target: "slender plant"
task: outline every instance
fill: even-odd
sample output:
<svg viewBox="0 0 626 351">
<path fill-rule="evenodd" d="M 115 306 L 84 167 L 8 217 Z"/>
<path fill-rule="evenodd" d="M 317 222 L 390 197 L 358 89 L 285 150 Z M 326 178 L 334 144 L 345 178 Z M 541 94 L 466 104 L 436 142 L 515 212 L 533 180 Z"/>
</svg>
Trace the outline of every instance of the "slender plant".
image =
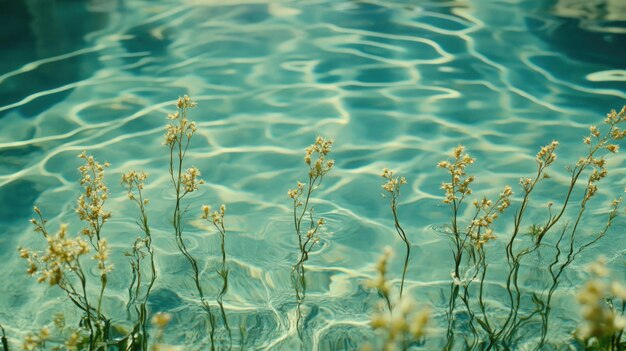
<svg viewBox="0 0 626 351">
<path fill-rule="evenodd" d="M 221 262 L 220 268 L 217 273 L 222 280 L 222 286 L 216 298 L 224 324 L 226 330 L 229 338 L 229 349 L 232 348 L 232 332 L 228 322 L 223 302 L 223 298 L 228 289 L 228 279 L 229 271 L 226 265 L 226 229 L 224 224 L 224 220 L 226 211 L 226 207 L 223 203 L 220 207 L 219 211 L 211 211 L 211 207 L 207 205 L 202 206 L 202 218 L 213 225 L 218 231 L 220 238 Z"/>
<path fill-rule="evenodd" d="M 591 277 L 578 292 L 577 298 L 582 307 L 583 325 L 575 331 L 574 335 L 587 350 L 597 350 L 616 351 L 626 349 L 626 342 L 621 342 L 626 322 L 625 312 L 626 306 L 626 286 L 610 277 L 610 271 L 606 266 L 606 259 L 602 256 L 589 266 Z"/>
<path fill-rule="evenodd" d="M 111 212 L 105 211 L 104 206 L 105 202 L 108 198 L 109 191 L 104 182 L 104 169 L 109 167 L 109 163 L 100 164 L 93 157 L 83 152 L 78 156 L 85 161 L 85 165 L 78 167 L 81 174 L 80 184 L 83 188 L 83 194 L 80 195 L 77 202 L 78 204 L 76 211 L 80 219 L 86 223 L 82 230 L 82 234 L 87 236 L 92 247 L 96 253 L 93 258 L 98 261 L 98 268 L 100 272 L 100 291 L 97 299 L 96 310 L 95 330 L 96 332 L 93 342 L 93 347 L 102 348 L 106 348 L 106 342 L 108 338 L 109 321 L 102 314 L 102 303 L 108 280 L 107 275 L 113 267 L 107 263 L 108 255 L 108 247 L 106 239 L 101 237 L 102 228 L 111 216 Z"/>
<path fill-rule="evenodd" d="M 574 166 L 569 168 L 570 181 L 561 206 L 553 212 L 553 203 L 548 204 L 548 217 L 543 225 L 531 225 L 531 234 L 534 240 L 529 246 L 514 253 L 513 248 L 513 237 L 507 245 L 507 259 L 511 268 L 507 284 L 509 286 L 510 298 L 512 308 L 506 321 L 497 336 L 502 336 L 506 344 L 511 344 L 517 330 L 526 325 L 536 314 L 540 316 L 542 325 L 540 341 L 536 349 L 542 349 L 547 340 L 552 298 L 554 293 L 560 284 L 562 274 L 583 251 L 604 237 L 617 215 L 621 204 L 621 198 L 613 200 L 606 224 L 594 235 L 589 239 L 577 240 L 577 234 L 589 201 L 597 192 L 599 182 L 608 175 L 605 157 L 601 152 L 616 153 L 620 147 L 614 143 L 626 137 L 626 132 L 619 127 L 626 119 L 626 108 L 619 112 L 611 111 L 604 120 L 605 128 L 591 126 L 589 135 L 583 138 L 584 144 L 588 145 L 587 155 L 581 158 Z M 568 222 L 558 231 L 554 241 L 555 252 L 554 257 L 548 266 L 551 282 L 548 289 L 541 294 L 534 294 L 533 299 L 537 308 L 528 315 L 519 316 L 521 295 L 518 280 L 518 274 L 521 258 L 539 249 L 541 242 L 562 217 L 568 205 L 574 202 L 573 193 L 576 186 L 584 175 L 583 171 L 588 174 L 584 186 L 584 191 L 579 201 L 577 213 L 572 224 Z M 556 157 L 553 150 L 544 147 L 537 156 L 538 174 L 544 164 L 549 165 Z M 521 179 L 521 183 L 526 195 L 523 204 L 527 203 L 530 193 L 537 182 L 530 179 Z M 519 211 L 515 222 L 514 237 L 519 231 L 523 216 Z"/>
<path fill-rule="evenodd" d="M 216 319 L 210 304 L 206 298 L 200 279 L 200 272 L 197 261 L 188 251 L 183 236 L 183 219 L 186 212 L 181 202 L 185 196 L 197 190 L 199 186 L 204 183 L 200 178 L 200 172 L 195 166 L 184 170 L 184 160 L 193 135 L 196 131 L 196 123 L 188 119 L 188 113 L 190 109 L 196 107 L 196 102 L 185 96 L 178 99 L 177 104 L 178 111 L 167 116 L 171 123 L 167 125 L 165 137 L 165 144 L 169 149 L 170 153 L 169 164 L 169 172 L 175 193 L 175 206 L 172 219 L 176 243 L 182 254 L 186 257 L 192 268 L 194 283 L 200 299 L 201 305 L 207 315 L 210 329 L 209 334 L 211 350 L 215 350 Z"/>
<path fill-rule="evenodd" d="M 104 293 L 107 285 L 107 275 L 113 267 L 108 264 L 108 246 L 106 240 L 101 237 L 101 229 L 111 216 L 110 212 L 105 211 L 104 204 L 108 197 L 108 189 L 104 183 L 104 169 L 110 165 L 107 163 L 101 164 L 83 152 L 78 156 L 86 162 L 78 168 L 81 174 L 80 184 L 84 189 L 78 199 L 77 215 L 86 224 L 81 231 L 81 235 L 88 237 L 88 242 L 79 237 L 69 238 L 67 233 L 68 227 L 63 223 L 56 235 L 50 234 L 46 226 L 47 221 L 38 207 L 33 207 L 37 217 L 30 220 L 35 227 L 35 232 L 41 233 L 47 242 L 47 249 L 42 252 L 32 251 L 20 247 L 20 256 L 28 261 L 29 265 L 27 272 L 30 276 L 38 275 L 37 281 L 41 283 L 46 282 L 53 286 L 57 286 L 65 292 L 74 305 L 84 312 L 84 317 L 81 323 L 82 329 L 86 329 L 88 336 L 88 350 L 105 350 L 109 336 L 110 320 L 102 313 L 102 305 Z M 88 292 L 88 278 L 81 262 L 81 257 L 88 253 L 91 248 L 96 252 L 93 258 L 97 263 L 100 274 L 100 287 L 99 292 L 95 299 L 91 299 Z"/>
<path fill-rule="evenodd" d="M 604 237 L 617 215 L 622 199 L 613 200 L 606 225 L 589 239 L 579 240 L 577 235 L 590 199 L 597 193 L 597 183 L 607 176 L 605 156 L 600 156 L 601 151 L 616 153 L 619 147 L 615 142 L 624 138 L 626 131 L 619 128 L 619 124 L 626 122 L 626 108 L 619 112 L 611 111 L 605 120 L 605 133 L 599 127 L 592 126 L 588 137 L 583 138 L 583 142 L 590 147 L 588 153 L 569 169 L 571 176 L 570 182 L 561 205 L 555 207 L 553 202 L 548 204 L 547 218 L 543 224 L 530 224 L 531 241 L 521 248 L 516 248 L 521 233 L 531 194 L 540 181 L 550 177 L 546 172 L 556 159 L 557 141 L 543 147 L 536 156 L 537 172 L 533 177 L 519 180 L 524 196 L 513 218 L 513 230 L 505 247 L 509 271 L 505 284 L 508 294 L 508 312 L 503 319 L 488 312 L 485 296 L 485 284 L 488 268 L 485 244 L 494 238 L 492 225 L 504 210 L 510 206 L 511 188 L 507 186 L 494 203 L 485 198 L 481 201 L 473 201 L 475 211 L 467 226 L 460 226 L 460 214 L 464 203 L 472 192 L 469 186 L 475 178 L 466 174 L 466 168 L 475 161 L 459 146 L 453 153 L 454 161 L 441 161 L 438 166 L 447 170 L 451 177 L 451 181 L 442 185 L 446 193 L 444 202 L 450 205 L 452 212 L 452 222 L 451 226 L 454 266 L 448 310 L 448 325 L 446 349 L 451 349 L 455 342 L 455 336 L 459 334 L 455 316 L 457 300 L 461 302 L 468 317 L 466 324 L 473 336 L 464 340 L 466 349 L 511 349 L 520 341 L 520 331 L 538 319 L 542 326 L 536 350 L 542 350 L 547 342 L 552 296 L 560 284 L 563 272 L 585 249 Z M 535 308 L 527 313 L 521 310 L 523 293 L 520 287 L 519 274 L 522 260 L 530 254 L 540 250 L 542 243 L 549 237 L 556 251 L 552 261 L 538 266 L 546 268 L 551 278 L 548 289 L 540 293 L 533 293 L 532 298 Z M 588 174 L 573 223 L 565 223 L 555 236 L 547 235 L 564 216 L 566 209 L 574 200 L 574 191 L 584 174 Z M 476 281 L 479 287 L 472 288 Z"/>
<path fill-rule="evenodd" d="M 449 181 L 443 183 L 444 200 L 451 212 L 449 231 L 452 244 L 452 277 L 446 310 L 447 324 L 444 350 L 513 350 L 525 342 L 525 348 L 537 350 L 550 349 L 550 330 L 554 296 L 563 283 L 563 277 L 576 259 L 608 234 L 621 210 L 622 198 L 612 200 L 605 223 L 597 228 L 583 228 L 600 183 L 608 176 L 606 156 L 618 152 L 618 142 L 625 137 L 626 106 L 620 112 L 610 111 L 601 127 L 592 126 L 582 142 L 588 147 L 581 158 L 568 168 L 569 179 L 562 194 L 553 195 L 540 222 L 530 222 L 529 215 L 536 191 L 550 178 L 548 173 L 555 164 L 559 143 L 554 141 L 541 148 L 535 158 L 536 170 L 530 177 L 520 179 L 520 197 L 512 217 L 511 231 L 502 245 L 506 262 L 495 262 L 506 270 L 501 285 L 507 290 L 505 297 L 494 302 L 488 287 L 496 225 L 510 210 L 514 190 L 508 185 L 493 199 L 472 197 L 473 176 L 466 172 L 475 161 L 461 145 L 455 148 L 450 161 L 442 161 L 437 165 L 448 173 Z M 35 217 L 31 222 L 47 243 L 42 251 L 19 248 L 20 256 L 28 262 L 27 273 L 43 283 L 58 287 L 82 314 L 78 329 L 65 330 L 65 318 L 55 317 L 54 322 L 62 338 L 53 338 L 48 327 L 26 334 L 21 346 L 26 350 L 87 350 L 162 351 L 169 348 L 161 342 L 172 315 L 160 312 L 152 316 L 153 336 L 148 335 L 148 301 L 157 277 L 154 250 L 143 189 L 147 174 L 133 171 L 122 175 L 122 184 L 139 211 L 137 223 L 142 233 L 135 242 L 129 255 L 132 272 L 127 307 L 128 319 L 133 320 L 133 330 L 127 335 L 117 338 L 105 313 L 105 294 L 111 269 L 108 246 L 102 230 L 112 215 L 104 207 L 110 193 L 103 179 L 108 163 L 101 164 L 85 152 L 78 156 L 85 162 L 79 168 L 82 191 L 78 199 L 76 213 L 84 225 L 77 236 L 70 235 L 67 224 L 61 224 L 57 232 L 49 232 L 42 210 L 34 206 Z M 217 270 L 221 285 L 214 301 L 205 295 L 198 262 L 187 249 L 184 237 L 186 206 L 183 199 L 203 185 L 198 168 L 185 166 L 185 157 L 197 125 L 188 119 L 189 110 L 197 104 L 185 95 L 177 100 L 177 113 L 170 114 L 165 140 L 170 152 L 169 172 L 175 195 L 172 223 L 178 248 L 190 264 L 201 306 L 207 317 L 211 351 L 227 347 L 216 340 L 217 320 L 221 318 L 228 338 L 228 350 L 232 349 L 232 334 L 224 303 L 229 281 L 226 248 L 225 204 L 214 211 L 203 205 L 201 218 L 212 224 L 219 234 L 221 254 Z M 398 217 L 399 188 L 407 181 L 385 168 L 382 175 L 396 232 L 406 247 L 398 294 L 387 278 L 391 252 L 389 248 L 376 265 L 377 276 L 368 284 L 381 296 L 378 311 L 372 316 L 371 325 L 382 338 L 375 343 L 385 350 L 407 350 L 423 342 L 430 311 L 418 310 L 404 287 L 412 247 Z M 590 266 L 591 279 L 579 289 L 577 298 L 582 307 L 583 325 L 573 334 L 582 349 L 597 351 L 616 351 L 626 349 L 623 333 L 626 322 L 626 287 L 610 278 L 603 258 Z M 328 158 L 333 142 L 318 136 L 315 143 L 305 149 L 304 161 L 308 168 L 308 182 L 300 182 L 287 193 L 293 201 L 293 222 L 300 252 L 291 272 L 297 303 L 295 329 L 305 350 L 303 309 L 307 290 L 305 265 L 320 236 L 325 220 L 315 216 L 312 204 L 314 193 L 335 163 Z M 523 288 L 524 268 L 530 261 L 546 280 L 543 287 L 529 291 Z M 9 345 L 4 328 L 0 325 L 0 350 L 9 351 Z M 527 333 L 535 332 L 536 344 L 528 346 Z M 241 325 L 240 349 L 245 345 L 245 328 Z M 504 309 L 504 313 L 494 313 L 494 308 Z M 89 274 L 96 270 L 98 280 Z"/>
<path fill-rule="evenodd" d="M 9 351 L 8 341 L 6 335 L 5 330 L 1 324 L 0 325 L 0 331 L 2 334 L 0 337 L 0 343 L 1 343 L 3 347 L 3 351 Z"/>
<path fill-rule="evenodd" d="M 444 203 L 449 205 L 452 213 L 452 219 L 451 228 L 453 244 L 452 253 L 454 264 L 447 315 L 448 321 L 446 349 L 451 349 L 455 339 L 456 331 L 456 322 L 455 313 L 457 300 L 461 297 L 470 313 L 470 327 L 474 333 L 473 322 L 476 316 L 468 305 L 469 286 L 479 273 L 480 269 L 475 269 L 472 277 L 464 279 L 466 273 L 469 269 L 463 270 L 464 257 L 467 256 L 471 266 L 477 268 L 484 267 L 484 245 L 489 241 L 495 238 L 492 227 L 493 223 L 510 204 L 511 188 L 507 185 L 496 201 L 489 200 L 485 196 L 481 201 L 476 200 L 472 201 L 473 213 L 469 225 L 465 226 L 460 226 L 460 213 L 472 192 L 470 185 L 475 180 L 474 176 L 467 175 L 466 168 L 476 161 L 465 152 L 464 146 L 459 146 L 453 150 L 453 162 L 443 161 L 439 162 L 438 167 L 446 169 L 450 177 L 450 182 L 444 182 L 441 187 L 445 192 Z"/>
<path fill-rule="evenodd" d="M 397 200 L 400 195 L 400 187 L 406 183 L 405 177 L 394 177 L 394 172 L 384 167 L 382 176 L 387 182 L 381 186 L 388 195 L 390 199 L 390 207 L 394 221 L 394 227 L 397 233 L 406 246 L 406 250 L 402 274 L 400 289 L 400 298 L 402 298 L 404 284 L 409 261 L 411 245 L 404 230 L 400 224 L 397 211 Z M 387 194 L 383 194 L 384 197 Z"/>
<path fill-rule="evenodd" d="M 399 350 L 408 350 L 413 343 L 417 343 L 424 338 L 428 321 L 430 318 L 430 310 L 426 308 L 418 310 L 414 301 L 410 298 L 403 298 L 399 295 L 393 297 L 391 285 L 387 279 L 388 263 L 392 254 L 391 248 L 387 247 L 382 255 L 379 259 L 376 265 L 376 277 L 367 282 L 368 287 L 375 288 L 382 300 L 377 312 L 373 314 L 371 321 L 371 325 L 373 329 L 380 332 L 384 336 L 378 340 L 382 342 L 382 350 L 386 351 Z M 368 345 L 371 350 L 374 346 Z"/>
<path fill-rule="evenodd" d="M 132 251 L 126 255 L 132 257 L 130 262 L 132 271 L 133 278 L 129 287 L 129 299 L 127 305 L 127 312 L 131 320 L 130 311 L 132 306 L 137 317 L 137 321 L 134 326 L 129 339 L 129 347 L 133 350 L 148 350 L 148 313 L 147 303 L 151 292 L 157 277 L 155 261 L 154 250 L 152 243 L 152 237 L 146 210 L 149 200 L 145 198 L 143 194 L 144 182 L 148 178 L 148 174 L 142 171 L 138 172 L 132 171 L 122 175 L 122 184 L 127 191 L 128 198 L 137 205 L 139 212 L 139 220 L 136 222 L 143 234 L 135 240 Z M 148 255 L 149 263 L 149 273 L 147 285 L 143 290 L 142 283 L 143 285 L 142 260 Z"/>
<path fill-rule="evenodd" d="M 202 308 L 206 312 L 210 326 L 209 335 L 211 346 L 211 350 L 215 350 L 216 346 L 215 336 L 217 325 L 216 316 L 206 296 L 201 283 L 200 272 L 197 261 L 189 252 L 183 239 L 183 219 L 187 209 L 182 207 L 182 201 L 185 196 L 199 189 L 200 185 L 205 183 L 200 178 L 200 171 L 195 167 L 191 167 L 184 170 L 184 160 L 193 135 L 196 131 L 196 123 L 188 119 L 189 110 L 197 106 L 196 102 L 186 95 L 178 99 L 177 104 L 178 111 L 167 116 L 171 123 L 167 125 L 165 137 L 165 144 L 169 149 L 170 153 L 169 168 L 170 177 L 174 188 L 176 200 L 172 221 L 177 245 L 182 254 L 186 257 L 192 267 L 195 286 L 199 296 Z M 228 271 L 226 267 L 225 237 L 226 231 L 224 225 L 225 206 L 223 204 L 216 218 L 212 219 L 221 236 L 222 266 L 218 273 L 222 279 L 223 285 L 216 299 L 220 310 L 224 325 L 228 335 L 229 350 L 232 348 L 232 333 L 227 320 L 223 302 L 223 297 L 227 290 L 228 284 Z M 203 217 L 208 216 L 205 210 L 209 206 L 203 206 Z"/>
<path fill-rule="evenodd" d="M 324 219 L 320 218 L 316 221 L 313 215 L 313 209 L 310 203 L 311 197 L 313 193 L 320 185 L 324 177 L 334 167 L 334 160 L 327 160 L 326 158 L 331 151 L 333 142 L 322 137 L 318 136 L 313 144 L 306 148 L 304 160 L 309 169 L 307 184 L 297 181 L 297 187 L 288 191 L 288 195 L 293 201 L 293 215 L 294 227 L 298 241 L 299 255 L 297 262 L 293 265 L 291 276 L 295 291 L 297 303 L 297 317 L 296 328 L 300 338 L 303 327 L 302 322 L 302 305 L 304 302 L 306 294 L 306 288 L 305 263 L 308 259 L 309 255 L 313 248 L 319 241 L 318 231 L 325 223 Z M 303 227 L 303 221 L 308 214 L 308 228 Z"/>
</svg>

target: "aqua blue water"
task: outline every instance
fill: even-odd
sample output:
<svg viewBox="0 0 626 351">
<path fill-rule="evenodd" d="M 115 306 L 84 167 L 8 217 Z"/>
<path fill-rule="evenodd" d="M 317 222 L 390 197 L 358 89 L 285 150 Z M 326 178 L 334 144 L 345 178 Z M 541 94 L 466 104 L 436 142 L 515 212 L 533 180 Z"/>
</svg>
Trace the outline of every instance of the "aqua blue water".
<svg viewBox="0 0 626 351">
<path fill-rule="evenodd" d="M 151 173 L 146 189 L 160 275 L 149 308 L 174 314 L 165 341 L 176 346 L 207 343 L 188 264 L 175 247 L 170 222 L 173 195 L 167 172 L 168 154 L 163 139 L 166 113 L 175 111 L 174 100 L 186 93 L 199 102 L 191 117 L 199 124 L 186 161 L 200 169 L 206 184 L 186 201 L 190 208 L 185 236 L 193 254 L 201 260 L 208 294 L 217 294 L 218 235 L 198 219 L 201 204 L 227 203 L 229 290 L 224 300 L 233 324 L 247 329 L 246 349 L 295 350 L 300 344 L 295 327 L 295 299 L 290 273 L 298 252 L 287 191 L 307 176 L 303 150 L 319 135 L 334 139 L 335 167 L 325 179 L 314 200 L 315 212 L 329 222 L 320 243 L 307 263 L 308 289 L 305 311 L 307 349 L 335 350 L 354 349 L 375 337 L 368 324 L 378 296 L 362 284 L 374 275 L 374 264 L 386 245 L 396 251 L 390 273 L 398 287 L 404 245 L 395 233 L 387 199 L 381 198 L 382 167 L 390 167 L 409 180 L 401 195 L 399 214 L 413 247 L 406 289 L 421 307 L 430 306 L 434 316 L 423 349 L 441 349 L 445 332 L 451 265 L 449 238 L 443 233 L 451 215 L 439 187 L 446 174 L 434 166 L 461 143 L 477 160 L 470 172 L 476 176 L 475 193 L 495 196 L 505 184 L 513 184 L 516 196 L 510 213 L 501 220 L 491 251 L 494 273 L 487 279 L 493 313 L 498 313 L 503 296 L 502 246 L 513 225 L 512 215 L 520 200 L 518 179 L 533 174 L 537 149 L 555 139 L 561 142 L 557 164 L 531 207 L 532 218 L 540 218 L 548 201 L 562 201 L 568 166 L 586 152 L 582 141 L 589 125 L 600 123 L 606 112 L 626 104 L 626 7 L 621 0 L 583 2 L 562 0 L 354 1 L 322 0 L 276 1 L 150 0 L 46 1 L 0 3 L 3 30 L 0 34 L 0 302 L 0 321 L 15 344 L 29 331 L 50 323 L 53 313 L 66 310 L 70 322 L 80 317 L 60 291 L 35 282 L 24 273 L 27 264 L 18 257 L 17 246 L 43 248 L 43 242 L 28 222 L 35 204 L 43 210 L 52 229 L 65 222 L 76 232 L 81 227 L 74 213 L 78 189 L 78 155 L 83 149 L 111 165 L 106 178 L 112 193 L 106 207 L 114 214 L 104 231 L 111 245 L 114 268 L 106 298 L 106 312 L 120 325 L 127 327 L 125 308 L 130 270 L 125 253 L 139 233 L 135 224 L 136 212 L 119 184 L 121 174 L 135 168 Z M 571 264 L 555 297 L 549 338 L 559 345 L 572 345 L 571 334 L 581 322 L 575 292 L 587 275 L 582 267 L 602 253 L 619 279 L 625 279 L 623 220 L 618 218 L 613 230 Z M 609 159 L 610 175 L 598 192 L 580 235 L 592 236 L 608 212 L 608 201 L 624 192 L 625 158 L 619 154 Z M 542 290 L 542 269 L 530 264 L 523 283 L 526 292 Z M 536 343 L 533 326 L 516 348 L 531 349 Z"/>
</svg>

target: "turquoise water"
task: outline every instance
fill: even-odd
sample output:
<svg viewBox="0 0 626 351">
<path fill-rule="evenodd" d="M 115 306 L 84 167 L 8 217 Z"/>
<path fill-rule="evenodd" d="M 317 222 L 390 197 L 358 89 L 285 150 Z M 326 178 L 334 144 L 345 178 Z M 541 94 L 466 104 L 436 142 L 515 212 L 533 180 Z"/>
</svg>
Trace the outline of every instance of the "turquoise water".
<svg viewBox="0 0 626 351">
<path fill-rule="evenodd" d="M 433 311 L 427 339 L 415 348 L 441 349 L 445 336 L 447 299 L 450 292 L 452 261 L 446 227 L 451 215 L 439 187 L 446 175 L 435 166 L 461 143 L 477 160 L 469 172 L 476 175 L 475 193 L 494 197 L 508 183 L 516 194 L 511 209 L 497 227 L 498 240 L 488 248 L 493 269 L 486 282 L 493 314 L 501 313 L 505 300 L 503 246 L 513 226 L 512 215 L 521 198 L 518 180 L 535 172 L 534 154 L 554 138 L 561 142 L 558 161 L 529 210 L 534 221 L 542 217 L 547 201 L 561 202 L 568 179 L 566 167 L 586 152 L 581 138 L 611 109 L 619 109 L 626 102 L 626 8 L 622 1 L 379 1 L 123 1 L 78 1 L 28 1 L 2 4 L 3 32 L 0 37 L 0 229 L 0 320 L 12 342 L 18 342 L 27 331 L 49 324 L 54 313 L 67 310 L 69 322 L 80 318 L 63 294 L 28 277 L 16 247 L 43 248 L 43 241 L 28 222 L 35 204 L 44 211 L 51 229 L 68 222 L 72 231 L 81 229 L 74 212 L 79 191 L 76 155 L 83 150 L 111 163 L 106 180 L 112 193 L 106 207 L 114 214 L 104 230 L 115 266 L 105 300 L 107 314 L 119 325 L 129 327 L 125 312 L 130 268 L 125 253 L 140 233 L 135 225 L 136 211 L 118 183 L 122 173 L 139 168 L 152 174 L 145 189 L 154 236 L 159 276 L 149 304 L 152 311 L 167 311 L 174 316 L 164 340 L 173 345 L 206 345 L 207 339 L 188 264 L 175 245 L 170 223 L 173 194 L 167 170 L 169 158 L 163 139 L 166 113 L 175 111 L 174 99 L 187 93 L 199 103 L 191 117 L 199 124 L 186 161 L 201 170 L 205 185 L 186 200 L 190 210 L 185 235 L 192 254 L 200 259 L 209 296 L 217 294 L 218 235 L 199 219 L 201 204 L 227 204 L 227 246 L 231 285 L 224 299 L 231 323 L 247 329 L 246 349 L 294 350 L 301 346 L 295 327 L 296 303 L 290 275 L 298 253 L 287 190 L 308 177 L 303 152 L 318 134 L 334 139 L 335 168 L 327 175 L 314 200 L 315 213 L 327 219 L 327 227 L 307 264 L 308 288 L 305 304 L 304 349 L 338 350 L 355 349 L 375 336 L 367 323 L 379 296 L 362 285 L 375 274 L 375 263 L 386 245 L 396 251 L 389 273 L 398 287 L 404 247 L 395 232 L 387 199 L 381 198 L 382 167 L 392 168 L 409 180 L 400 197 L 399 216 L 413 246 L 405 291 Z M 618 218 L 606 237 L 584 252 L 565 272 L 554 299 L 549 338 L 565 349 L 581 319 L 574 295 L 587 276 L 583 267 L 602 253 L 618 278 L 625 279 L 623 220 Z M 610 177 L 601 186 L 579 235 L 583 238 L 593 235 L 608 213 L 608 202 L 625 188 L 626 160 L 619 153 L 609 160 Z M 545 272 L 531 260 L 523 271 L 524 293 L 545 289 Z M 516 349 L 534 349 L 538 325 L 532 324 Z"/>
</svg>

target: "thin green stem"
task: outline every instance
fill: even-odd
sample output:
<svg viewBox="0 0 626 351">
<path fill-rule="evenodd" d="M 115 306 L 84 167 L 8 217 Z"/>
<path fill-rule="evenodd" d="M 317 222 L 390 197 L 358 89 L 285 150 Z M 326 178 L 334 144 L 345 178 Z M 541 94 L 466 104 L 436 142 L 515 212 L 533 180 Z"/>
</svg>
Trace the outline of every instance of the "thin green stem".
<svg viewBox="0 0 626 351">
<path fill-rule="evenodd" d="M 6 337 L 5 330 L 1 324 L 0 325 L 0 330 L 2 334 L 1 338 L 0 336 L 0 341 L 3 347 L 3 351 L 9 351 L 8 340 Z"/>
</svg>

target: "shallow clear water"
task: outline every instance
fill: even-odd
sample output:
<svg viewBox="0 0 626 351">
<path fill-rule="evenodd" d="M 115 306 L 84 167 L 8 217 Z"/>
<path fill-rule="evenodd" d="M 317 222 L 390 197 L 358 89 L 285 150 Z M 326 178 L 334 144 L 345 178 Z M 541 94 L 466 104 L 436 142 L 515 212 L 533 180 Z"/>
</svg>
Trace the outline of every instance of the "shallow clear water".
<svg viewBox="0 0 626 351">
<path fill-rule="evenodd" d="M 549 200 L 560 202 L 567 182 L 566 165 L 574 163 L 586 150 L 581 141 L 589 125 L 600 123 L 606 111 L 620 108 L 626 102 L 626 9 L 621 1 L 578 2 L 574 1 L 231 1 L 191 0 L 185 2 L 101 0 L 78 3 L 72 1 L 4 2 L 0 15 L 5 27 L 0 35 L 0 271 L 0 320 L 13 340 L 51 321 L 53 313 L 72 308 L 60 292 L 29 279 L 15 247 L 43 247 L 28 222 L 35 204 L 43 210 L 53 229 L 65 221 L 76 232 L 80 227 L 73 210 L 79 193 L 76 155 L 83 149 L 112 165 L 106 176 L 112 195 L 107 204 L 114 216 L 103 231 L 110 243 L 115 267 L 106 299 L 107 314 L 123 326 L 130 268 L 124 255 L 136 237 L 135 211 L 118 182 L 122 173 L 139 168 L 151 173 L 146 189 L 160 275 L 150 302 L 151 310 L 173 313 L 166 342 L 179 345 L 207 342 L 187 262 L 174 244 L 170 223 L 173 195 L 167 172 L 169 154 L 163 144 L 165 117 L 177 97 L 187 93 L 199 102 L 191 117 L 199 124 L 188 155 L 188 165 L 199 167 L 206 184 L 185 202 L 190 208 L 185 236 L 194 255 L 201 259 L 209 295 L 217 294 L 218 235 L 199 220 L 200 205 L 226 203 L 230 288 L 224 300 L 232 323 L 247 328 L 247 348 L 293 350 L 300 346 L 294 326 L 296 302 L 289 272 L 298 254 L 287 190 L 307 176 L 303 152 L 318 134 L 334 139 L 336 168 L 327 176 L 314 201 L 315 211 L 329 222 L 320 244 L 307 262 L 308 287 L 305 311 L 307 349 L 353 349 L 374 337 L 367 323 L 378 297 L 362 284 L 374 274 L 374 262 L 388 244 L 396 251 L 390 273 L 398 284 L 404 246 L 395 233 L 387 200 L 381 197 L 382 167 L 390 167 L 408 178 L 402 193 L 399 214 L 413 247 L 406 290 L 423 306 L 430 306 L 434 317 L 423 349 L 441 348 L 446 326 L 446 310 L 452 264 L 448 237 L 441 233 L 451 217 L 439 187 L 446 174 L 434 166 L 461 143 L 478 159 L 470 172 L 476 175 L 475 193 L 495 196 L 503 186 L 535 172 L 534 154 L 553 139 L 561 141 L 558 161 L 530 210 L 536 221 Z M 602 253 L 620 278 L 625 277 L 622 220 L 618 218 L 616 227 L 568 268 L 553 303 L 550 338 L 560 345 L 567 344 L 580 319 L 575 303 L 575 289 L 587 276 L 582 267 Z M 625 159 L 619 154 L 610 158 L 610 178 L 601 186 L 580 235 L 592 235 L 605 218 L 610 199 L 624 191 Z M 493 314 L 499 312 L 505 296 L 502 245 L 513 225 L 512 216 L 522 190 L 514 186 L 517 195 L 509 214 L 502 219 L 489 253 L 494 268 L 487 280 Z M 541 267 L 530 261 L 522 281 L 527 292 L 545 289 Z M 531 323 L 528 335 L 516 346 L 521 349 L 536 342 Z"/>
</svg>

